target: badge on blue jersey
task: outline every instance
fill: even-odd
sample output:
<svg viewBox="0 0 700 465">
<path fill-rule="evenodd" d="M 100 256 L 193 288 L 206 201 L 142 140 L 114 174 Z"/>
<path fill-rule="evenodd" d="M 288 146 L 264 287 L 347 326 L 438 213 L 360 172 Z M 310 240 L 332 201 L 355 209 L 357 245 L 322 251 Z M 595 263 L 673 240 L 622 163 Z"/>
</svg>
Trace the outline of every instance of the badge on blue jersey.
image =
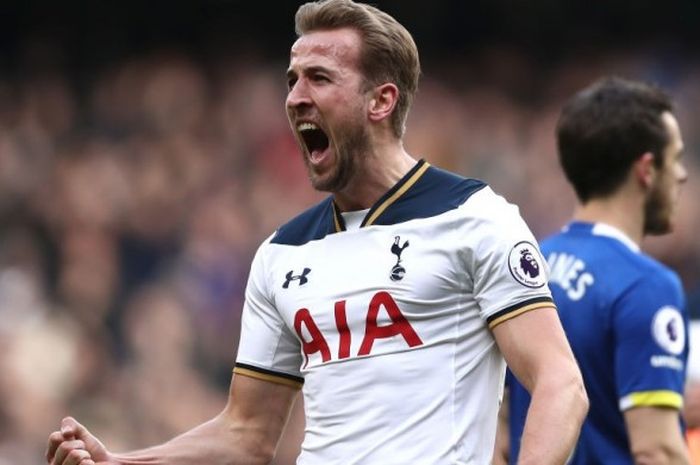
<svg viewBox="0 0 700 465">
<path fill-rule="evenodd" d="M 521 241 L 512 248 L 509 255 L 509 269 L 513 277 L 522 285 L 532 288 L 539 288 L 544 286 L 547 282 L 544 262 L 538 248 L 528 241 Z"/>
<path fill-rule="evenodd" d="M 677 308 L 670 306 L 664 306 L 655 313 L 652 324 L 652 333 L 657 344 L 666 351 L 673 355 L 680 355 L 684 350 L 686 336 L 683 317 Z"/>
</svg>

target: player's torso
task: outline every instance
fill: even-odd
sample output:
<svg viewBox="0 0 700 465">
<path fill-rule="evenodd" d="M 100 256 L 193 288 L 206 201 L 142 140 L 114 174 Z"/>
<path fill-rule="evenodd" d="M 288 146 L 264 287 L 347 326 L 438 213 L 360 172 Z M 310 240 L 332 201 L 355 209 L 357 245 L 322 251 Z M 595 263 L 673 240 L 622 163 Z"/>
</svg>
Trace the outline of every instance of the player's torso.
<svg viewBox="0 0 700 465">
<path fill-rule="evenodd" d="M 322 457 L 326 463 L 347 463 L 351 454 L 358 463 L 406 463 L 431 451 L 431 463 L 450 463 L 465 422 L 477 419 L 484 413 L 466 411 L 475 407 L 469 404 L 468 397 L 484 399 L 480 408 L 496 412 L 502 360 L 473 295 L 468 246 L 470 238 L 464 236 L 466 220 L 459 211 L 453 210 L 440 215 L 387 226 L 374 226 L 333 234 L 297 247 L 278 246 L 270 255 L 275 275 L 271 276 L 275 306 L 300 340 L 303 355 L 304 395 L 307 412 L 307 432 L 300 463 Z M 338 434 L 359 440 L 355 451 L 337 445 Z M 367 444 L 367 425 L 371 425 L 383 441 Z M 431 434 L 420 433 L 422 428 L 429 430 Z"/>
<path fill-rule="evenodd" d="M 615 325 L 620 325 L 620 319 L 616 312 L 617 304 L 640 275 L 656 271 L 651 261 L 623 239 L 592 233 L 584 229 L 583 225 L 574 224 L 572 229 L 542 243 L 542 250 L 549 267 L 550 286 L 563 326 L 583 374 L 591 404 L 589 414 L 582 431 L 573 464 L 609 463 L 622 464 L 632 464 L 623 412 L 620 411 L 618 378 L 615 357 L 617 345 Z M 649 325 L 649 339 L 638 341 L 639 347 L 650 344 L 653 327 Z M 626 324 L 635 324 L 628 319 Z"/>
<path fill-rule="evenodd" d="M 459 250 L 465 239 L 455 237 L 459 230 L 451 223 L 460 221 L 457 214 L 449 213 L 437 217 L 415 220 L 391 226 L 375 226 L 333 234 L 300 246 L 274 245 L 270 254 L 274 275 L 270 277 L 274 291 L 274 304 L 289 327 L 293 329 L 302 343 L 305 359 L 303 371 L 309 372 L 326 364 L 413 350 L 453 341 L 464 335 L 454 324 L 457 317 L 474 326 L 474 330 L 485 327 L 471 298 L 471 278 Z"/>
<path fill-rule="evenodd" d="M 240 374 L 303 384 L 307 430 L 298 464 L 348 465 L 426 463 L 433 465 L 483 465 L 490 462 L 505 365 L 489 328 L 523 312 L 552 304 L 539 254 L 531 233 L 514 207 L 477 180 L 470 180 L 433 168 L 421 161 L 368 211 L 359 228 L 347 227 L 330 197 L 283 225 L 257 252 L 249 278 L 236 371 Z"/>
</svg>

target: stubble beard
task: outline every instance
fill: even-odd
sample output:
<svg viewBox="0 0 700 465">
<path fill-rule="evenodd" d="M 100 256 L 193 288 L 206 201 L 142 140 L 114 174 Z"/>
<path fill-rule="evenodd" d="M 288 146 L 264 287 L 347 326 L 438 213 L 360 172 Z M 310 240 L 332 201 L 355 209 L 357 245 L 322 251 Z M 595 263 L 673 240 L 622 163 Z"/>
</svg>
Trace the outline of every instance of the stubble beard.
<svg viewBox="0 0 700 465">
<path fill-rule="evenodd" d="M 362 123 L 353 123 L 346 126 L 346 130 L 338 133 L 330 139 L 337 141 L 334 148 L 335 154 L 335 163 L 331 170 L 331 172 L 324 176 L 320 176 L 315 173 L 311 167 L 307 165 L 309 172 L 309 178 L 314 189 L 323 192 L 340 192 L 348 185 L 350 181 L 357 173 L 362 160 L 366 155 L 370 146 L 367 128 Z"/>
<path fill-rule="evenodd" d="M 644 207 L 644 235 L 662 235 L 671 232 L 673 228 L 671 220 L 672 204 L 670 197 L 663 187 L 661 183 L 657 183 L 654 187 L 646 201 Z"/>
</svg>

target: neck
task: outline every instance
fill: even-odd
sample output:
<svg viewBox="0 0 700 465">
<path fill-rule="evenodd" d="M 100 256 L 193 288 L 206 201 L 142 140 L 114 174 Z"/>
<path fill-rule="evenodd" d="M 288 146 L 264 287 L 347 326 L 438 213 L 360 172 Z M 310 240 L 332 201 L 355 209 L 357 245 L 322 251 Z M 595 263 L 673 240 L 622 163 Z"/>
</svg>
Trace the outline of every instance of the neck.
<svg viewBox="0 0 700 465">
<path fill-rule="evenodd" d="M 405 151 L 400 140 L 395 141 L 382 145 L 375 145 L 372 152 L 363 154 L 356 173 L 345 188 L 338 192 L 334 192 L 334 200 L 341 211 L 350 211 L 370 208 L 392 187 L 415 166 L 418 161 Z"/>
<path fill-rule="evenodd" d="M 621 194 L 617 194 L 609 197 L 593 199 L 578 207 L 574 215 L 574 220 L 594 223 L 599 222 L 608 224 L 622 231 L 638 245 L 640 245 L 644 235 L 644 208 L 643 199 Z"/>
</svg>

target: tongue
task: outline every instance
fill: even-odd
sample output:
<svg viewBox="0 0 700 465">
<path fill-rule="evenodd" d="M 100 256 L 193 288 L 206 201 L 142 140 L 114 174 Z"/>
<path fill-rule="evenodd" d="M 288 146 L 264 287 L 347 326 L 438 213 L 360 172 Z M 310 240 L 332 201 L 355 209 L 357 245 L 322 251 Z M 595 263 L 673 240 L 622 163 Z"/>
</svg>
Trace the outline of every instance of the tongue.
<svg viewBox="0 0 700 465">
<path fill-rule="evenodd" d="M 313 163 L 318 163 L 324 159 L 327 154 L 327 147 L 323 149 L 319 148 L 312 150 L 310 154 L 310 158 Z"/>
</svg>

